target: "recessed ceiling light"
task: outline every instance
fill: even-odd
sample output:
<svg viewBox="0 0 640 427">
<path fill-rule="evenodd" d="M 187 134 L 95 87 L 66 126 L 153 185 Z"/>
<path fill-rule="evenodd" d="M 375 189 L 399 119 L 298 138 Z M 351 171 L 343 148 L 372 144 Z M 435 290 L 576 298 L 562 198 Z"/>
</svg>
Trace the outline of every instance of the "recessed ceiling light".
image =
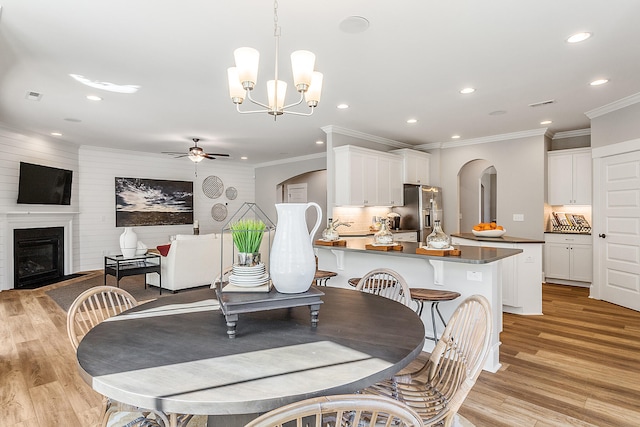
<svg viewBox="0 0 640 427">
<path fill-rule="evenodd" d="M 102 99 L 101 97 L 94 95 L 89 95 L 85 97 L 89 100 L 96 101 L 101 101 Z"/>
<path fill-rule="evenodd" d="M 550 120 L 543 120 L 545 121 L 541 121 L 540 124 L 543 125 L 551 124 L 553 122 Z"/>
<path fill-rule="evenodd" d="M 53 136 L 59 137 L 62 136 L 62 133 L 58 132 L 51 132 L 50 135 Z"/>
<path fill-rule="evenodd" d="M 95 80 L 91 80 L 81 75 L 75 74 L 69 74 L 72 78 L 81 83 L 87 86 L 98 89 L 119 93 L 126 93 L 128 94 L 137 92 L 140 87 L 139 85 L 121 85 L 108 82 L 103 82 Z"/>
<path fill-rule="evenodd" d="M 459 139 L 460 137 L 460 135 L 455 135 L 451 136 L 451 139 Z"/>
<path fill-rule="evenodd" d="M 242 160 L 246 160 L 249 158 L 245 156 L 243 156 L 239 158 Z"/>
<path fill-rule="evenodd" d="M 318 140 L 317 139 L 316 144 L 320 145 L 324 144 L 324 141 L 320 140 Z"/>
<path fill-rule="evenodd" d="M 471 87 L 467 87 L 460 90 L 461 95 L 462 94 L 469 94 L 475 92 L 475 89 Z"/>
<path fill-rule="evenodd" d="M 411 119 L 409 119 L 405 121 L 409 124 L 413 124 L 417 123 L 418 120 L 413 118 Z"/>
<path fill-rule="evenodd" d="M 361 33 L 365 31 L 369 28 L 369 21 L 365 18 L 361 16 L 350 16 L 341 21 L 339 25 L 340 30 L 346 33 L 353 34 Z"/>
<path fill-rule="evenodd" d="M 340 104 L 336 107 L 339 109 L 348 109 L 349 107 L 349 105 L 347 104 Z"/>
<path fill-rule="evenodd" d="M 596 86 L 604 84 L 609 82 L 609 80 L 607 79 L 599 79 L 594 81 L 593 81 L 589 84 L 592 86 Z"/>
<path fill-rule="evenodd" d="M 576 43 L 581 42 L 591 37 L 592 35 L 591 33 L 587 32 L 579 32 L 568 37 L 566 41 L 569 43 Z"/>
</svg>

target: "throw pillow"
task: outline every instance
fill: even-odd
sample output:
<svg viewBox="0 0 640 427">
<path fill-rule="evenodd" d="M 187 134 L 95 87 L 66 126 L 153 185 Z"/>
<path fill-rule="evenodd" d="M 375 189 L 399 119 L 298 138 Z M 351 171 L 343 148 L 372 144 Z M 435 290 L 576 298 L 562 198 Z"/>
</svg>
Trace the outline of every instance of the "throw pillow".
<svg viewBox="0 0 640 427">
<path fill-rule="evenodd" d="M 157 246 L 157 250 L 160 252 L 161 256 L 167 257 L 165 256 L 167 256 L 171 245 L 169 244 L 165 244 L 167 245 L 161 245 Z"/>
</svg>

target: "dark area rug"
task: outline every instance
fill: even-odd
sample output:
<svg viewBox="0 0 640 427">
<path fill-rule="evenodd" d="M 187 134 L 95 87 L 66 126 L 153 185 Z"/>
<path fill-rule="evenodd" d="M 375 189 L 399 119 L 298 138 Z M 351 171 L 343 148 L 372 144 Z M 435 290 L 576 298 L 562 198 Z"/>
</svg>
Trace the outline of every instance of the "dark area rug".
<svg viewBox="0 0 640 427">
<path fill-rule="evenodd" d="M 99 275 L 80 281 L 75 281 L 67 285 L 57 287 L 45 292 L 51 298 L 66 312 L 77 296 L 88 289 L 97 286 L 102 286 L 104 283 L 103 275 Z M 119 287 L 127 291 L 139 302 L 173 295 L 172 291 L 164 290 L 161 297 L 159 294 L 159 288 L 149 286 L 145 287 L 144 275 L 130 276 L 122 278 L 119 283 Z M 115 279 L 111 276 L 107 276 L 107 285 L 115 286 Z M 182 292 L 187 292 L 191 290 L 183 290 Z M 204 289 L 202 287 L 194 289 Z"/>
</svg>

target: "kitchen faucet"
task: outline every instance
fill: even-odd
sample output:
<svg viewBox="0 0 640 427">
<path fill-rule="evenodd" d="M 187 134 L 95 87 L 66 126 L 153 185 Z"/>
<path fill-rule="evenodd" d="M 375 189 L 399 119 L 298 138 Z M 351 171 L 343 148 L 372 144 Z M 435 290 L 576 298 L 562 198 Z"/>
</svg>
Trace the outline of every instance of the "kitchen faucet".
<svg viewBox="0 0 640 427">
<path fill-rule="evenodd" d="M 351 224 L 354 222 L 340 222 L 339 219 L 336 219 L 331 225 L 334 230 L 337 230 L 338 227 L 341 226 L 351 227 Z"/>
</svg>

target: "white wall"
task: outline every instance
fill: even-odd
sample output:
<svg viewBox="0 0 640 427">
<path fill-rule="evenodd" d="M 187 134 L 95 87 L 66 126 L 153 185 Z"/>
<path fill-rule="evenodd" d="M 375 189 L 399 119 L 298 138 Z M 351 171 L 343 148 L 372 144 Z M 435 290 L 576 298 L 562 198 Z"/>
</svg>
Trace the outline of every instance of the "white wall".
<svg viewBox="0 0 640 427">
<path fill-rule="evenodd" d="M 170 180 L 194 181 L 194 219 L 198 219 L 201 234 L 219 232 L 226 221 L 218 222 L 211 217 L 211 209 L 215 203 L 227 204 L 228 220 L 244 202 L 254 202 L 255 186 L 253 176 L 253 167 L 225 160 L 205 160 L 198 164 L 196 178 L 194 164 L 186 158 L 174 159 L 170 157 L 147 153 L 84 146 L 79 149 L 80 179 L 80 235 L 81 251 L 78 269 L 82 271 L 103 268 L 103 255 L 113 253 L 119 253 L 119 235 L 123 232 L 123 228 L 115 228 L 115 177 L 128 177 Z M 151 248 L 169 241 L 169 236 L 176 234 L 192 234 L 192 225 L 181 225 L 177 226 L 155 226 L 133 227 L 139 239 Z M 238 196 L 235 200 L 228 200 L 224 193 L 218 199 L 211 199 L 204 195 L 202 188 L 203 179 L 211 175 L 219 176 L 225 187 L 236 187 Z"/>
<path fill-rule="evenodd" d="M 636 99 L 636 103 L 616 110 L 609 113 L 600 115 L 591 119 L 591 147 L 596 148 L 636 139 L 640 136 L 640 101 L 640 93 L 628 98 Z"/>
<path fill-rule="evenodd" d="M 463 166 L 471 160 L 484 159 L 494 166 L 497 172 L 497 222 L 506 228 L 508 235 L 542 240 L 544 228 L 544 207 L 546 143 L 544 135 L 505 139 L 501 141 L 458 146 L 453 148 L 444 148 L 440 150 L 441 186 L 443 190 L 444 222 L 448 234 L 456 232 L 470 232 L 470 230 L 457 230 L 458 218 L 458 173 Z M 524 222 L 513 222 L 513 214 L 524 214 Z"/>
</svg>

